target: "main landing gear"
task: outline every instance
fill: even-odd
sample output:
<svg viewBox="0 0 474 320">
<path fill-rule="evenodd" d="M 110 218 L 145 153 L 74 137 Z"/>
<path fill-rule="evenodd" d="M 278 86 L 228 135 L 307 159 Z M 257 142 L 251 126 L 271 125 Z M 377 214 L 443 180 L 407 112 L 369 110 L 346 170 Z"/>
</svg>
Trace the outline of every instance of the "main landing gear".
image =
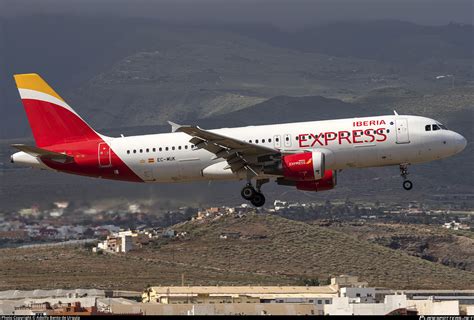
<svg viewBox="0 0 474 320">
<path fill-rule="evenodd" d="M 400 164 L 400 174 L 403 179 L 403 188 L 406 190 L 411 190 L 413 187 L 413 183 L 409 180 L 407 179 L 408 171 L 408 164 Z"/>
<path fill-rule="evenodd" d="M 249 201 L 256 207 L 260 207 L 264 205 L 265 203 L 265 198 L 263 194 L 261 192 L 261 186 L 265 183 L 269 182 L 269 179 L 259 179 L 261 180 L 257 180 L 256 187 L 255 189 L 249 180 L 246 186 L 242 188 L 241 194 L 244 199 Z"/>
</svg>

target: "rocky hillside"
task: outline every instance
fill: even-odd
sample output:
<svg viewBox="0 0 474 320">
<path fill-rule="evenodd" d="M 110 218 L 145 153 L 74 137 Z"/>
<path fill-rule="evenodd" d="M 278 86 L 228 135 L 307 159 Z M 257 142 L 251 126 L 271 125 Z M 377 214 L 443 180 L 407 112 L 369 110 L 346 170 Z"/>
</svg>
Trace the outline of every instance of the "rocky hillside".
<svg viewBox="0 0 474 320">
<path fill-rule="evenodd" d="M 187 222 L 174 226 L 175 230 L 188 233 L 183 237 L 171 240 L 158 240 L 139 250 L 123 255 L 99 255 L 92 253 L 90 249 L 58 246 L 26 249 L 0 249 L 0 290 L 18 289 L 87 288 L 141 290 L 148 285 L 179 285 L 184 274 L 186 285 L 245 285 L 250 284 L 273 285 L 302 285 L 309 283 L 325 282 L 330 275 L 349 274 L 356 275 L 371 285 L 399 289 L 419 289 L 423 288 L 440 289 L 471 289 L 474 282 L 474 272 L 449 267 L 410 255 L 399 249 L 393 249 L 368 241 L 346 231 L 326 228 L 269 215 L 249 214 L 243 217 L 226 216 L 218 219 Z M 220 238 L 223 233 L 231 233 L 235 235 L 227 239 Z"/>
<path fill-rule="evenodd" d="M 361 240 L 366 240 L 396 250 L 400 250 L 414 256 L 454 268 L 474 272 L 474 241 L 473 234 L 469 232 L 459 232 L 445 229 L 438 226 L 431 226 L 399 224 L 368 223 L 363 225 L 345 224 L 336 224 L 331 226 L 331 229 L 338 231 L 352 234 Z"/>
</svg>

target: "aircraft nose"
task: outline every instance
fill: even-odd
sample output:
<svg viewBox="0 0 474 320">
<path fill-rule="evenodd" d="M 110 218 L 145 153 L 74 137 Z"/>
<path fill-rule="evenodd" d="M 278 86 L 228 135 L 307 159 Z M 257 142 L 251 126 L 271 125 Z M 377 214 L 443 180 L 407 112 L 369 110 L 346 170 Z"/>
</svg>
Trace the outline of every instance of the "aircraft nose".
<svg viewBox="0 0 474 320">
<path fill-rule="evenodd" d="M 458 153 L 464 150 L 467 144 L 467 140 L 461 135 L 457 133 L 455 133 L 454 142 L 455 149 L 455 153 Z"/>
</svg>

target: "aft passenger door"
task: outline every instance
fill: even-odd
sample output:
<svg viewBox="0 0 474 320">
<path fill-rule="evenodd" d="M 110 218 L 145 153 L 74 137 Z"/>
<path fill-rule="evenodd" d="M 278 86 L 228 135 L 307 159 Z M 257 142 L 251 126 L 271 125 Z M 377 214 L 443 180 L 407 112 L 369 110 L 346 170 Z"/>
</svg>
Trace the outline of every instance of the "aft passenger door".
<svg viewBox="0 0 474 320">
<path fill-rule="evenodd" d="M 399 144 L 410 143 L 409 137 L 408 124 L 408 119 L 404 118 L 400 119 L 396 119 L 396 143 Z"/>
<path fill-rule="evenodd" d="M 102 142 L 98 144 L 98 157 L 99 167 L 110 167 L 111 165 L 111 155 L 110 148 L 108 144 L 104 142 Z"/>
</svg>

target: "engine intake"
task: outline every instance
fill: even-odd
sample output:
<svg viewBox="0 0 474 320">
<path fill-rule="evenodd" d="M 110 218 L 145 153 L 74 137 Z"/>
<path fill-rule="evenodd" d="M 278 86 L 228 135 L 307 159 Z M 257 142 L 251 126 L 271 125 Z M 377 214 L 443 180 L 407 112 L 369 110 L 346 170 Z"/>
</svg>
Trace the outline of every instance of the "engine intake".
<svg viewBox="0 0 474 320">
<path fill-rule="evenodd" d="M 298 181 L 312 181 L 321 179 L 324 175 L 325 169 L 325 157 L 323 152 L 314 151 L 310 152 L 288 155 L 282 157 L 282 175 L 287 179 Z"/>
</svg>

